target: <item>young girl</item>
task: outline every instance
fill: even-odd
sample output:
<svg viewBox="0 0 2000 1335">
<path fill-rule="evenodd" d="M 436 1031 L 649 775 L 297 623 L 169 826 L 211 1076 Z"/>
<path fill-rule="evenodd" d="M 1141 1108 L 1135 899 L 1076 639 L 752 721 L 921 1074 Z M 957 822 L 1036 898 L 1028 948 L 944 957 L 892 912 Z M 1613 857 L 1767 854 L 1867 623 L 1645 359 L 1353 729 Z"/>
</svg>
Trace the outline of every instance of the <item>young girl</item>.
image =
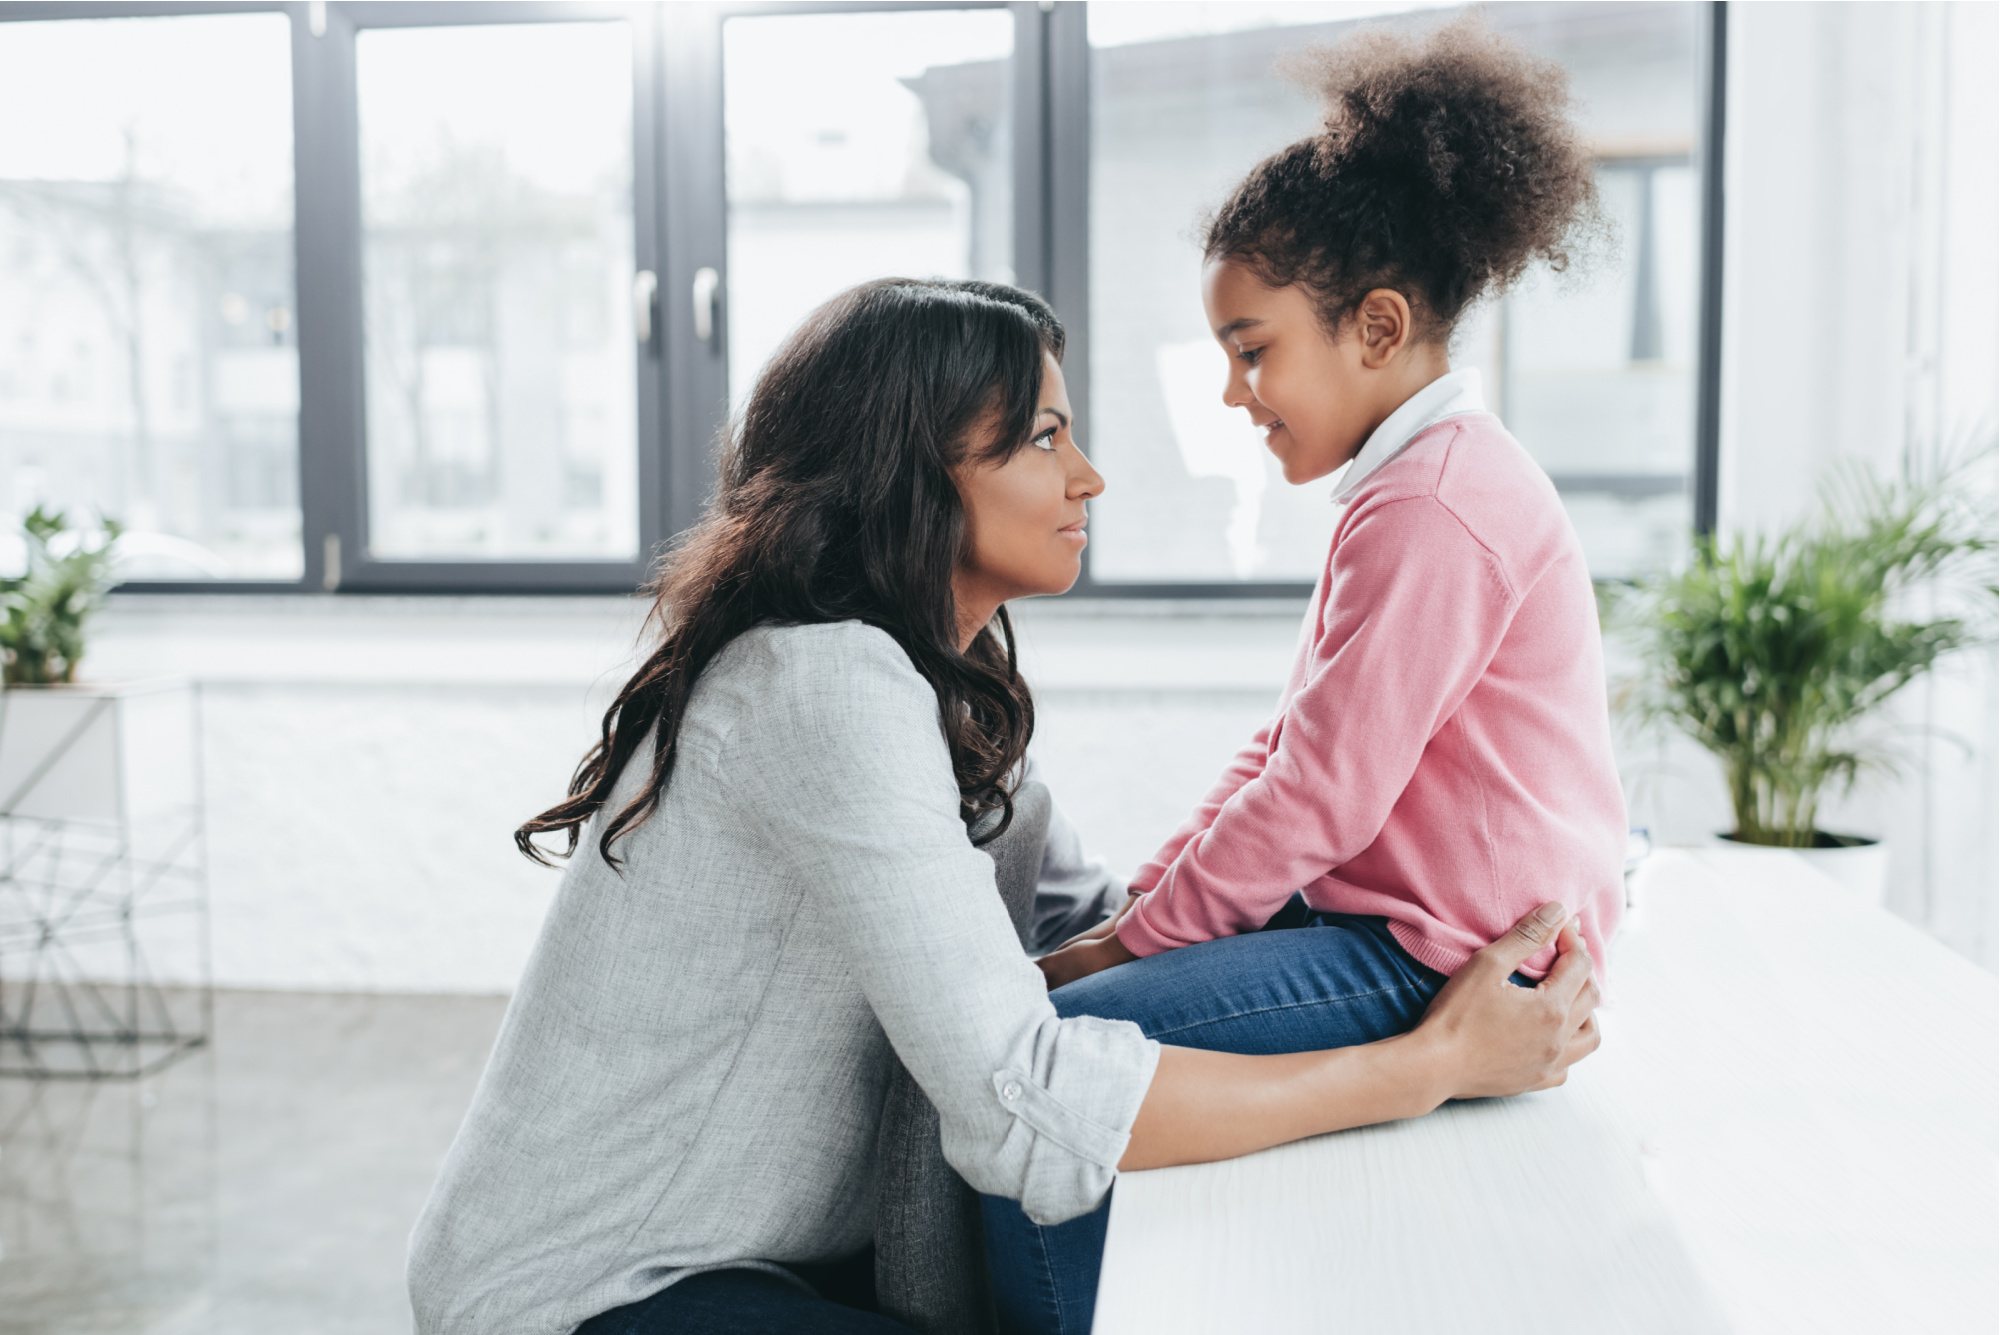
<svg viewBox="0 0 2000 1335">
<path fill-rule="evenodd" d="M 1060 1013 L 1124 1017 L 1177 1044 L 1262 1052 L 1381 1039 L 1423 1015 L 1421 990 L 1403 1008 L 1364 1009 L 1365 998 L 1418 981 L 1438 986 L 1529 904 L 1555 897 L 1572 910 L 1600 974 L 1621 910 L 1626 813 L 1614 765 L 1595 595 L 1576 536 L 1550 480 L 1483 402 L 1476 371 L 1450 368 L 1448 340 L 1468 306 L 1507 287 L 1538 257 L 1563 268 L 1578 228 L 1596 218 L 1591 159 L 1566 115 L 1564 75 L 1464 19 L 1417 41 L 1367 32 L 1313 58 L 1328 106 L 1323 129 L 1257 165 L 1207 226 L 1202 297 L 1210 328 L 1230 357 L 1224 400 L 1248 412 L 1294 485 L 1348 468 L 1333 496 L 1342 505 L 1279 708 L 1135 881 L 1117 918 L 1040 960 Z M 1007 1325 L 1018 1328 L 1087 1329 L 1103 1215 L 1024 1239 L 1018 1215 L 988 1204 L 989 1244 Z M 1516 982 L 1543 978 L 1555 957 L 1547 947 L 1525 958 Z M 1338 929 L 1260 932 L 1266 925 Z"/>
</svg>

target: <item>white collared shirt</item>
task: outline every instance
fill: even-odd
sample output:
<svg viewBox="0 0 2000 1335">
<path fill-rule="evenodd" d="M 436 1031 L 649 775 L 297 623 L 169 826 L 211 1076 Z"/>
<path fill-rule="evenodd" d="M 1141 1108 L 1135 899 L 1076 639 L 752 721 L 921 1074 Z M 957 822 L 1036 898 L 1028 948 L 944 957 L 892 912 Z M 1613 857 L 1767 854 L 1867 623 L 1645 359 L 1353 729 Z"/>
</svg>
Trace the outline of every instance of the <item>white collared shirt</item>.
<svg viewBox="0 0 2000 1335">
<path fill-rule="evenodd" d="M 1449 416 L 1486 410 L 1478 369 L 1463 367 L 1446 372 L 1416 392 L 1397 408 L 1369 435 L 1332 494 L 1334 502 L 1345 503 L 1371 473 L 1395 456 L 1420 432 Z"/>
</svg>

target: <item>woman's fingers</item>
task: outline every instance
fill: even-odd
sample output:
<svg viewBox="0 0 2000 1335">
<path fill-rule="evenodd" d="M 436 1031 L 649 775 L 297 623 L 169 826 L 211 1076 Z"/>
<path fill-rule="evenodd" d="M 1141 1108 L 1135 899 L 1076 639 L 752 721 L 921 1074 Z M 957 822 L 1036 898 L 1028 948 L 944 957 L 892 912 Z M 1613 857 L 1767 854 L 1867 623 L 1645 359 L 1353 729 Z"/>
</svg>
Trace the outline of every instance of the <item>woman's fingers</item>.
<svg viewBox="0 0 2000 1335">
<path fill-rule="evenodd" d="M 1601 994 L 1593 974 L 1579 991 L 1570 1008 L 1569 1015 L 1572 1031 L 1590 1021 L 1601 999 Z"/>
<path fill-rule="evenodd" d="M 1434 999 L 1423 1024 L 1452 1054 L 1456 1073 L 1454 1097 L 1484 1097 L 1551 1088 L 1565 1083 L 1569 1066 L 1596 1048 L 1599 1038 L 1593 1014 L 1599 997 L 1590 958 L 1574 924 L 1551 923 L 1528 916 L 1503 938 L 1481 952 L 1477 969 L 1470 964 L 1450 978 Z M 1559 957 L 1547 976 L 1532 990 L 1505 981 L 1516 965 L 1536 951 L 1537 932 L 1542 947 L 1554 940 Z"/>
<path fill-rule="evenodd" d="M 1508 931 L 1490 945 L 1480 950 L 1476 956 L 1489 971 L 1496 969 L 1501 979 L 1512 973 L 1528 957 L 1547 947 L 1568 916 L 1566 908 L 1558 901 L 1552 901 L 1541 905 L 1523 917 Z"/>
<path fill-rule="evenodd" d="M 1538 1088 L 1548 1088 L 1564 1084 L 1570 1067 L 1596 1050 L 1601 1044 L 1601 1032 L 1593 1016 L 1588 1018 L 1571 1033 L 1565 1045 L 1559 1068 Z"/>
<path fill-rule="evenodd" d="M 1573 921 L 1564 925 L 1556 939 L 1558 954 L 1556 962 L 1537 987 L 1549 993 L 1564 1006 L 1565 1010 L 1573 1011 L 1580 996 L 1587 986 L 1592 986 L 1593 962 Z"/>
</svg>

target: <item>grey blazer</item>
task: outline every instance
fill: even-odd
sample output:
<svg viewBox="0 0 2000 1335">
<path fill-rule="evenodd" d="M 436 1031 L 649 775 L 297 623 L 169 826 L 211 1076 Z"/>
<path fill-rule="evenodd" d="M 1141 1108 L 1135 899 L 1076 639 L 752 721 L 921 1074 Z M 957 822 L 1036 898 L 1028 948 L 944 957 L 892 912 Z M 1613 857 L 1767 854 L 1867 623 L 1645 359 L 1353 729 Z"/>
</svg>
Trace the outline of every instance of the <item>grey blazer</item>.
<svg viewBox="0 0 2000 1335">
<path fill-rule="evenodd" d="M 727 646 L 702 676 L 683 719 L 675 771 L 654 812 L 614 847 L 623 875 L 597 855 L 595 819 L 565 869 L 475 1095 L 411 1236 L 407 1279 L 420 1333 L 567 1335 L 583 1320 L 704 1270 L 743 1266 L 773 1271 L 850 1256 L 875 1237 L 883 1112 L 899 1059 L 938 1113 L 941 1156 L 976 1190 L 1021 1200 L 1030 1218 L 1060 1223 L 1103 1200 L 1158 1061 L 1160 1046 L 1127 1021 L 1057 1017 L 996 886 L 994 861 L 968 843 L 933 692 L 886 632 L 851 622 L 750 630 Z M 652 758 L 642 745 L 613 785 L 606 812 L 631 802 Z"/>
</svg>

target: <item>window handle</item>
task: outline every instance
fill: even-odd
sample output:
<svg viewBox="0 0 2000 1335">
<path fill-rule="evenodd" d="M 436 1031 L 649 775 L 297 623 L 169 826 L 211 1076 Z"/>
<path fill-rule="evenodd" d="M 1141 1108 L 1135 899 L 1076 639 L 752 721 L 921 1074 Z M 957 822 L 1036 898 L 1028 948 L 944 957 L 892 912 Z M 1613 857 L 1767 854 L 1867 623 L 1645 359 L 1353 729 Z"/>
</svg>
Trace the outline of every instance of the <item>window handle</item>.
<svg viewBox="0 0 2000 1335">
<path fill-rule="evenodd" d="M 633 316 L 636 341 L 643 347 L 650 347 L 653 340 L 653 316 L 658 285 L 656 272 L 649 270 L 639 270 L 635 275 L 632 288 Z"/>
<path fill-rule="evenodd" d="M 715 331 L 715 320 L 720 280 L 719 272 L 714 267 L 702 266 L 694 274 L 691 291 L 695 337 L 702 343 L 712 343 Z"/>
</svg>

